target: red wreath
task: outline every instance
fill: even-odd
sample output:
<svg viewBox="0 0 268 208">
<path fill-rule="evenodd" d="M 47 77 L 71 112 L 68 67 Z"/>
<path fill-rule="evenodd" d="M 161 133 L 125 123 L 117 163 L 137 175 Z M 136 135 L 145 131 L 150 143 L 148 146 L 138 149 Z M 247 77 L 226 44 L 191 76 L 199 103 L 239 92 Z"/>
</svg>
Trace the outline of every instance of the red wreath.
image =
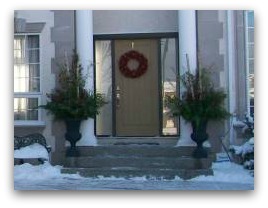
<svg viewBox="0 0 268 208">
<path fill-rule="evenodd" d="M 147 70 L 148 66 L 148 61 L 144 55 L 136 51 L 132 50 L 128 52 L 127 52 L 120 57 L 119 64 L 119 68 L 122 74 L 127 77 L 131 78 L 135 78 L 139 77 L 144 74 Z M 139 64 L 137 68 L 132 70 L 128 67 L 128 62 L 131 60 L 136 60 Z"/>
</svg>

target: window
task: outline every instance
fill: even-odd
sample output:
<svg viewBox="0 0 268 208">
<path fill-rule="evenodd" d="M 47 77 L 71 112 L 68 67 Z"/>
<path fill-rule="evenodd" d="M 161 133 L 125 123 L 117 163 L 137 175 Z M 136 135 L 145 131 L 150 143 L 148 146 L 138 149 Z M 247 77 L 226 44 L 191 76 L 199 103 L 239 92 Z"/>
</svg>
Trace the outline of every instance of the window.
<svg viewBox="0 0 268 208">
<path fill-rule="evenodd" d="M 247 70 L 248 88 L 248 109 L 251 116 L 254 116 L 254 11 L 245 11 L 245 23 L 246 29 L 245 27 L 246 37 L 246 64 Z"/>
<path fill-rule="evenodd" d="M 178 93 L 177 87 L 177 79 L 178 75 L 177 66 L 177 46 L 176 48 L 177 43 L 175 38 L 163 38 L 159 41 L 161 41 L 161 70 L 162 76 L 161 74 L 162 80 L 162 98 L 163 103 L 166 96 L 170 96 L 179 94 Z M 171 116 L 169 112 L 169 109 L 164 106 L 163 105 L 162 114 L 163 118 L 162 119 L 162 134 L 168 136 L 177 135 L 179 134 L 178 123 L 178 118 L 172 117 Z"/>
<path fill-rule="evenodd" d="M 36 108 L 38 105 L 38 98 L 28 98 L 22 97 L 24 98 L 14 98 L 14 120 L 38 120 L 38 111 Z"/>
<path fill-rule="evenodd" d="M 37 108 L 40 102 L 41 91 L 40 90 L 40 54 L 39 35 L 27 35 L 15 35 L 14 38 L 14 118 L 15 124 L 26 124 L 35 121 L 40 121 L 40 114 Z"/>
<path fill-rule="evenodd" d="M 112 98 L 112 62 L 111 41 L 109 40 L 100 40 L 95 42 L 95 49 L 96 77 L 96 90 L 104 95 L 107 102 L 107 104 L 103 106 L 100 110 L 100 114 L 96 116 L 96 131 L 97 135 L 112 135 L 112 130 L 113 118 L 112 111 L 113 113 Z"/>
</svg>

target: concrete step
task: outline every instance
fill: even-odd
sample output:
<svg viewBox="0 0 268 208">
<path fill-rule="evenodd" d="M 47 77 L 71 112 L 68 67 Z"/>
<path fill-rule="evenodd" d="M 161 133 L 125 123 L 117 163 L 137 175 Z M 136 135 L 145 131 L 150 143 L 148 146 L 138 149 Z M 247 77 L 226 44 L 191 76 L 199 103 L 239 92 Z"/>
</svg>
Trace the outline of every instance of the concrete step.
<svg viewBox="0 0 268 208">
<path fill-rule="evenodd" d="M 85 168 L 118 168 L 122 167 L 137 168 L 141 169 L 146 168 L 175 169 L 173 170 L 182 169 L 203 169 L 210 168 L 212 161 L 211 157 L 204 159 L 197 159 L 190 157 L 173 157 L 175 158 L 169 157 L 136 157 L 132 156 L 128 157 L 124 156 L 125 157 L 119 156 L 96 156 L 92 157 L 67 157 L 65 161 L 65 167 L 71 167 L 76 168 L 74 167 Z"/>
<path fill-rule="evenodd" d="M 110 146 L 82 147 L 78 147 L 80 153 L 80 157 L 66 157 L 62 173 L 78 173 L 83 176 L 88 177 L 99 177 L 97 176 L 109 177 L 113 176 L 126 178 L 137 177 L 158 178 L 173 179 L 177 176 L 182 178 L 187 179 L 201 175 L 210 175 L 214 173 L 211 169 L 212 162 L 215 158 L 208 148 L 209 156 L 210 157 L 201 159 L 196 159 L 191 156 L 195 147 L 174 147 L 160 146 L 138 145 L 112 145 Z"/>
<path fill-rule="evenodd" d="M 138 169 L 126 167 L 123 167 L 119 168 L 64 168 L 62 169 L 62 173 L 70 174 L 74 174 L 79 173 L 81 176 L 86 177 L 95 178 L 110 177 L 123 178 L 128 179 L 138 177 L 144 177 L 147 179 L 172 180 L 177 178 L 175 177 L 179 177 L 182 179 L 187 180 L 196 177 L 200 175 L 213 175 L 213 172 L 211 168 L 205 169 L 192 170 L 184 169 L 166 169 L 152 168 Z"/>
<path fill-rule="evenodd" d="M 113 146 L 107 146 L 85 147 L 77 147 L 80 153 L 80 156 L 84 157 L 89 156 L 93 157 L 94 156 L 118 156 L 122 157 L 126 156 L 137 157 L 172 157 L 191 156 L 193 151 L 196 147 L 170 147 L 156 146 L 128 145 L 115 145 Z M 208 149 L 208 152 L 210 152 L 210 149 Z"/>
<path fill-rule="evenodd" d="M 176 146 L 176 145 L 178 141 L 178 137 L 130 137 L 132 138 L 126 137 L 98 137 L 98 144 L 102 146 L 122 145 L 141 145 L 160 146 L 170 146 L 168 147 Z"/>
</svg>

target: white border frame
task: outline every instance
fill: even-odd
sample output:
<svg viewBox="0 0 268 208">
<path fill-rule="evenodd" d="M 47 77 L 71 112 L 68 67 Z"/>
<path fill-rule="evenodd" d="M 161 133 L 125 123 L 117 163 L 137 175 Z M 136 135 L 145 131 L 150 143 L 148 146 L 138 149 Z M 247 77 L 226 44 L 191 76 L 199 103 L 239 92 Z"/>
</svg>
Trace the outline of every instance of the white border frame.
<svg viewBox="0 0 268 208">
<path fill-rule="evenodd" d="M 40 88 L 39 92 L 28 92 L 30 93 L 24 92 L 14 92 L 13 99 L 16 98 L 37 98 L 38 100 L 38 105 L 41 105 L 42 87 L 42 79 L 41 77 L 42 73 L 42 69 L 41 62 L 42 64 L 41 41 L 41 33 L 14 33 L 14 36 L 18 36 L 21 35 L 21 36 L 38 35 L 39 37 L 39 64 L 39 75 L 40 73 L 39 84 L 40 82 L 39 90 Z M 27 126 L 45 126 L 45 122 L 41 120 L 42 114 L 42 113 L 40 109 L 38 109 L 38 120 L 14 120 L 14 126 L 17 127 L 22 126 L 20 127 Z"/>
</svg>

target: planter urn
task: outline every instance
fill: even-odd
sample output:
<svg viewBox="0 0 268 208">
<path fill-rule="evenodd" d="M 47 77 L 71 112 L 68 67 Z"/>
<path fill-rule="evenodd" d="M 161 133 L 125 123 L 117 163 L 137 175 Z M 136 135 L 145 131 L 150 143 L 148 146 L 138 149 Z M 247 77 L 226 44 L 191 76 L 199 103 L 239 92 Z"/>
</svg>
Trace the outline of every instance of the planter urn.
<svg viewBox="0 0 268 208">
<path fill-rule="evenodd" d="M 81 120 L 73 119 L 67 119 L 65 120 L 66 128 L 65 139 L 70 142 L 70 147 L 67 151 L 66 155 L 72 157 L 74 157 L 79 156 L 79 152 L 76 147 L 76 142 L 80 140 L 82 136 L 80 132 L 80 130 Z"/>
<path fill-rule="evenodd" d="M 192 131 L 191 138 L 195 143 L 196 141 L 197 146 L 195 150 L 193 152 L 193 157 L 196 158 L 207 158 L 208 156 L 208 154 L 206 148 L 203 147 L 203 143 L 208 139 L 208 135 L 206 131 L 207 129 L 207 121 L 201 121 L 198 126 L 195 121 L 191 123 L 192 127 Z"/>
</svg>

